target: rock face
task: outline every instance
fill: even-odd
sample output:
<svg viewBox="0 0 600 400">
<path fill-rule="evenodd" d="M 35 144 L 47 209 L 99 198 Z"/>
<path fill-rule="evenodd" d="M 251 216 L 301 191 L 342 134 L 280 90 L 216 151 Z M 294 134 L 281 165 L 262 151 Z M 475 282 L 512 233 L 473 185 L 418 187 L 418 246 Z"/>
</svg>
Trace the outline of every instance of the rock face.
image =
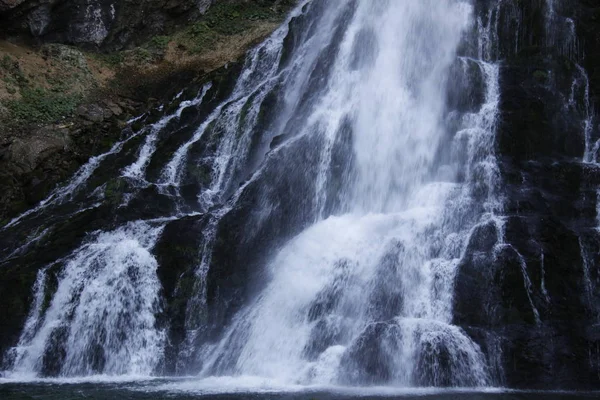
<svg viewBox="0 0 600 400">
<path fill-rule="evenodd" d="M 455 321 L 480 340 L 481 347 L 500 354 L 506 381 L 510 386 L 533 387 L 598 387 L 598 345 L 597 324 L 600 289 L 596 282 L 598 274 L 597 192 L 600 178 L 595 145 L 600 133 L 592 108 L 600 95 L 598 21 L 600 6 L 596 1 L 565 1 L 548 2 L 529 1 L 505 3 L 495 11 L 499 19 L 497 58 L 504 60 L 500 80 L 501 90 L 500 123 L 497 135 L 505 202 L 504 242 L 496 240 L 495 228 L 475 236 L 492 239 L 463 261 L 456 280 Z M 480 1 L 481 13 L 490 3 Z"/>
<path fill-rule="evenodd" d="M 13 8 L 19 5 L 25 1 L 26 0 L 4 0 L 0 1 L 0 12 L 2 12 Z"/>
<path fill-rule="evenodd" d="M 0 190 L 4 193 L 0 200 L 0 218 L 4 219 L 24 208 L 28 202 L 38 203 L 54 185 L 74 172 L 78 165 L 96 152 L 103 150 L 119 136 L 128 113 L 132 113 L 140 104 L 113 96 L 98 98 L 84 102 L 84 94 L 96 89 L 97 82 L 83 53 L 78 48 L 57 44 L 48 44 L 41 47 L 37 54 L 22 52 L 13 57 L 5 56 L 6 61 L 0 73 L 8 88 L 14 88 L 14 97 L 0 97 L 0 102 L 7 105 L 1 123 L 0 144 Z M 72 110 L 78 101 L 83 103 L 76 112 Z"/>
<path fill-rule="evenodd" d="M 31 172 L 37 168 L 41 161 L 50 154 L 67 149 L 70 141 L 67 130 L 63 128 L 54 130 L 42 128 L 31 136 L 25 139 L 17 139 L 8 147 L 7 154 L 8 160 L 24 173 Z"/>
<path fill-rule="evenodd" d="M 0 24 L 2 28 L 2 34 L 10 36 L 29 36 L 38 41 L 45 42 L 55 42 L 80 45 L 89 48 L 99 48 L 109 50 L 123 49 L 128 46 L 195 20 L 206 11 L 215 0 L 173 0 L 169 1 L 159 0 L 144 1 L 116 0 L 34 0 L 16 1 L 0 2 Z"/>
</svg>

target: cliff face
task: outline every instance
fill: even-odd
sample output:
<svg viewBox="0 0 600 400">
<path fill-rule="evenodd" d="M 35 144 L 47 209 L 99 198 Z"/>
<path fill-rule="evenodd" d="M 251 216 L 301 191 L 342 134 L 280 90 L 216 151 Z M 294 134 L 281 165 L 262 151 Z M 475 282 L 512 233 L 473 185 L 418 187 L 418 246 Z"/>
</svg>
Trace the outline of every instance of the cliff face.
<svg viewBox="0 0 600 400">
<path fill-rule="evenodd" d="M 92 0 L 44 0 L 22 1 L 14 0 L 0 2 L 0 21 L 4 34 L 27 37 L 40 42 L 55 42 L 80 45 L 89 48 L 95 48 L 107 50 L 116 50 L 139 43 L 153 36 L 195 21 L 208 10 L 214 0 L 162 0 L 140 1 Z"/>
<path fill-rule="evenodd" d="M 480 337 L 482 346 L 491 348 L 492 344 L 486 337 L 493 331 L 499 336 L 506 382 L 511 386 L 564 387 L 598 386 L 600 336 L 598 323 L 600 292 L 598 266 L 599 243 L 597 214 L 600 173 L 597 162 L 600 133 L 594 110 L 600 95 L 600 42 L 599 38 L 600 4 L 594 0 L 531 1 L 503 2 L 494 10 L 492 2 L 478 1 L 480 15 L 491 15 L 497 25 L 498 41 L 495 57 L 502 62 L 500 79 L 501 101 L 497 143 L 505 204 L 505 248 L 484 261 L 465 258 L 457 279 L 456 322 Z M 490 254 L 498 232 L 481 230 L 480 241 L 471 244 Z M 474 308 L 473 303 L 485 306 Z"/>
</svg>

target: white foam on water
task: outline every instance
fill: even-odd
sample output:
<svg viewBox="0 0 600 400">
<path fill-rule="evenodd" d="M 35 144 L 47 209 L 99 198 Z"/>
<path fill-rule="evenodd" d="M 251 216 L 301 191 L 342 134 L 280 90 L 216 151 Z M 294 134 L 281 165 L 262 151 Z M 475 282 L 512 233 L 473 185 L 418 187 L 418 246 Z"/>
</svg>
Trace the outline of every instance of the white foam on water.
<svg viewBox="0 0 600 400">
<path fill-rule="evenodd" d="M 318 393 L 330 393 L 348 396 L 355 396 L 359 397 L 372 396 L 385 397 L 420 396 L 451 393 L 502 393 L 515 392 L 502 388 L 475 388 L 471 389 L 427 388 L 394 387 L 386 386 L 352 387 L 333 385 L 293 385 L 283 382 L 258 376 L 245 375 L 234 377 L 212 377 L 201 379 L 185 379 L 156 385 L 152 384 L 133 389 L 148 392 L 165 392 L 173 395 L 187 393 L 198 395 L 236 394 L 253 394 Z"/>
</svg>

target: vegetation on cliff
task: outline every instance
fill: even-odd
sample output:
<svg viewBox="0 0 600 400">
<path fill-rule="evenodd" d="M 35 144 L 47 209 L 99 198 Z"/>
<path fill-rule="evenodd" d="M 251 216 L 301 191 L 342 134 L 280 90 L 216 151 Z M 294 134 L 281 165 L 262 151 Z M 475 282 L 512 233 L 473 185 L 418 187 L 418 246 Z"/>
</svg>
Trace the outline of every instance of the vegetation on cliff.
<svg viewBox="0 0 600 400">
<path fill-rule="evenodd" d="M 0 200 L 0 223 L 6 223 L 10 218 L 41 200 L 55 185 L 68 177 L 91 156 L 107 149 L 120 135 L 126 121 L 164 102 L 191 83 L 203 80 L 206 74 L 242 57 L 249 48 L 263 39 L 279 25 L 294 2 L 290 0 L 219 0 L 202 14 L 192 13 L 190 19 L 147 31 L 148 37 L 138 35 L 118 46 L 106 39 L 106 46 L 94 47 L 51 42 L 63 37 L 38 36 L 14 30 L 11 23 L 0 29 L 0 190 L 4 193 Z M 26 1 L 17 4 L 5 14 L 0 13 L 0 20 L 12 13 L 17 16 L 35 12 Z M 122 29 L 128 23 L 125 17 L 112 30 Z M 59 20 L 63 15 L 50 16 Z"/>
</svg>

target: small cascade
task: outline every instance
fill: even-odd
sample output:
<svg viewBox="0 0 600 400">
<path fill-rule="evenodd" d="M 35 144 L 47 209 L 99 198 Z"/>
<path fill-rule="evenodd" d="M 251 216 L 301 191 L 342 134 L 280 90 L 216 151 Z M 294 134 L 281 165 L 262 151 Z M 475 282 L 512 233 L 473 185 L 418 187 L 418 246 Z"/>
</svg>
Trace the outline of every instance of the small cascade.
<svg viewBox="0 0 600 400">
<path fill-rule="evenodd" d="M 593 231 L 590 235 L 582 235 L 579 239 L 579 245 L 581 249 L 581 254 L 583 274 L 582 279 L 583 292 L 582 297 L 590 311 L 591 316 L 596 324 L 600 323 L 600 308 L 597 301 L 599 286 L 597 269 L 595 267 L 596 263 L 595 258 L 597 256 L 598 252 L 596 245 L 598 235 L 597 231 Z"/>
<path fill-rule="evenodd" d="M 563 0 L 546 0 L 546 24 L 545 28 L 546 32 L 546 46 L 556 52 L 560 55 L 572 60 L 577 60 L 580 56 L 580 52 L 579 45 L 576 33 L 576 27 L 573 19 L 560 15 L 558 11 L 563 5 Z"/>
<path fill-rule="evenodd" d="M 182 101 L 175 112 L 161 119 L 148 127 L 149 133 L 147 133 L 146 138 L 139 152 L 138 159 L 132 164 L 123 169 L 122 174 L 123 177 L 140 180 L 144 179 L 146 170 L 150 161 L 151 156 L 156 150 L 156 146 L 159 134 L 167 125 L 170 122 L 181 117 L 182 111 L 189 107 L 194 107 L 200 104 L 203 100 L 207 92 L 211 87 L 211 83 L 207 83 L 202 89 L 199 95 L 195 99 Z M 173 99 L 176 100 L 182 95 L 182 91 Z"/>
<path fill-rule="evenodd" d="M 24 219 L 28 217 L 37 215 L 41 213 L 45 210 L 53 206 L 60 205 L 72 199 L 85 185 L 87 181 L 97 169 L 105 159 L 112 155 L 118 154 L 126 143 L 138 135 L 134 134 L 126 139 L 115 143 L 108 152 L 93 157 L 77 171 L 71 179 L 63 186 L 59 187 L 50 193 L 48 197 L 43 200 L 36 206 L 16 217 L 7 224 L 3 226 L 0 230 L 6 230 L 17 225 Z"/>
<path fill-rule="evenodd" d="M 597 163 L 598 153 L 600 145 L 600 139 L 594 140 L 594 127 L 595 113 L 590 101 L 590 96 L 589 79 L 586 71 L 581 65 L 575 64 L 579 75 L 574 78 L 568 103 L 568 107 L 579 111 L 583 114 L 582 130 L 585 141 L 585 152 L 583 158 L 583 162 L 588 163 Z M 578 97 L 582 99 L 580 102 Z"/>
<path fill-rule="evenodd" d="M 585 142 L 585 151 L 583 157 L 583 163 L 595 163 L 600 139 L 595 138 L 594 131 L 595 112 L 590 100 L 590 83 L 588 75 L 582 64 L 585 55 L 580 53 L 575 22 L 570 18 L 560 15 L 558 11 L 563 5 L 561 0 L 546 0 L 546 24 L 547 46 L 559 56 L 566 57 L 574 66 L 576 70 L 573 76 L 570 92 L 565 102 L 565 107 L 580 114 L 582 118 L 582 132 Z"/>
<path fill-rule="evenodd" d="M 536 324 L 541 324 L 540 314 L 532 299 L 533 284 L 527 270 L 527 264 L 524 258 L 521 254 L 517 252 L 520 266 L 523 277 L 524 284 L 526 293 L 532 310 L 534 315 Z"/>
<path fill-rule="evenodd" d="M 546 271 L 544 261 L 544 253 L 542 248 L 541 252 L 540 257 L 541 281 L 540 286 L 543 296 L 547 303 L 550 303 L 550 297 L 546 287 L 545 279 L 546 275 Z"/>
<path fill-rule="evenodd" d="M 40 270 L 34 291 L 36 300 L 17 346 L 10 351 L 14 354 L 11 376 L 19 377 L 29 375 L 46 374 L 64 376 L 103 374 L 112 375 L 146 375 L 152 373 L 161 360 L 164 343 L 164 332 L 157 330 L 156 315 L 159 310 L 159 295 L 160 286 L 156 274 L 157 262 L 149 252 L 160 234 L 163 226 L 146 222 L 140 222 L 127 225 L 112 232 L 104 232 L 94 235 L 69 258 L 60 262 L 63 266 L 50 304 L 44 304 L 48 289 L 44 283 L 46 279 L 47 269 Z M 42 305 L 46 308 L 42 313 Z"/>
<path fill-rule="evenodd" d="M 27 344 L 31 342 L 37 331 L 42 320 L 47 281 L 47 274 L 48 268 L 43 268 L 38 271 L 36 280 L 32 289 L 33 295 L 33 303 L 29 314 L 17 346 L 9 349 L 4 361 L 5 367 L 12 368 L 14 364 L 25 356 L 26 348 Z M 31 373 L 29 370 L 27 373 Z"/>
</svg>

